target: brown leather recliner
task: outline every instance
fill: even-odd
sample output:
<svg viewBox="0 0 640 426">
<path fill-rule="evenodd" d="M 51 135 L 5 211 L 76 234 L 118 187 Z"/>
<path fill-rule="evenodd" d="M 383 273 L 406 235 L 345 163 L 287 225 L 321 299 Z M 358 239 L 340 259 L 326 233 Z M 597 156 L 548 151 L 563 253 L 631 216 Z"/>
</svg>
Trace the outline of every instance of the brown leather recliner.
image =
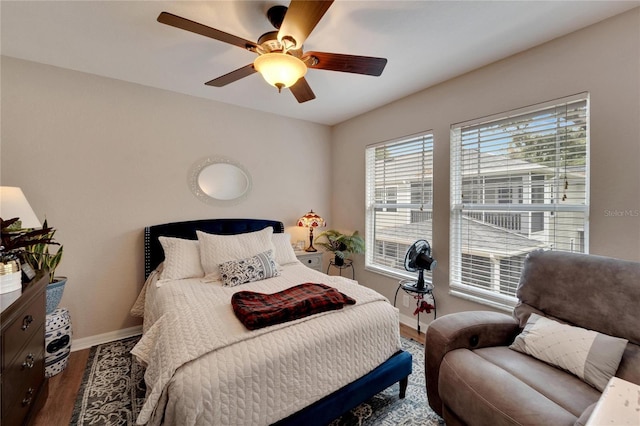
<svg viewBox="0 0 640 426">
<path fill-rule="evenodd" d="M 430 406 L 445 419 L 447 425 L 570 425 L 585 424 L 602 392 L 572 374 L 507 347 L 522 330 L 532 312 L 568 324 L 629 340 L 615 376 L 640 385 L 640 263 L 598 256 L 550 251 L 537 251 L 527 257 L 517 292 L 519 301 L 511 316 L 487 311 L 462 312 L 444 316 L 431 323 L 426 333 L 425 352 L 425 369 L 427 393 Z"/>
</svg>

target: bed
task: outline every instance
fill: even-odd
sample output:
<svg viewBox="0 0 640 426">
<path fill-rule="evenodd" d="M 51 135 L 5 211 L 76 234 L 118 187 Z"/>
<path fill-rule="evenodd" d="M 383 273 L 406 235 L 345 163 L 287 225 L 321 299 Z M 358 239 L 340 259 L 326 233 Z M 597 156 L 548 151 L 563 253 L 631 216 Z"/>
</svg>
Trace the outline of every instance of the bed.
<svg viewBox="0 0 640 426">
<path fill-rule="evenodd" d="M 212 219 L 156 225 L 145 228 L 145 285 L 131 313 L 144 316 L 143 336 L 131 353 L 146 366 L 147 397 L 137 422 L 141 424 L 325 425 L 396 382 L 400 382 L 400 398 L 404 397 L 412 363 L 411 354 L 401 350 L 397 311 L 383 296 L 347 278 L 326 275 L 306 267 L 296 259 L 282 222 L 259 219 Z M 247 291 L 269 294 L 284 291 L 300 283 L 323 283 L 356 300 L 356 304 L 250 331 L 234 315 L 230 300 L 236 292 Z M 260 251 L 266 243 L 265 237 L 269 239 L 276 271 L 270 271 L 276 275 L 235 286 L 226 286 L 220 281 L 230 282 L 228 273 L 212 273 L 210 262 L 218 256 L 237 257 L 222 264 L 245 265 L 239 256 L 247 250 Z M 196 271 L 198 254 L 203 271 Z"/>
</svg>

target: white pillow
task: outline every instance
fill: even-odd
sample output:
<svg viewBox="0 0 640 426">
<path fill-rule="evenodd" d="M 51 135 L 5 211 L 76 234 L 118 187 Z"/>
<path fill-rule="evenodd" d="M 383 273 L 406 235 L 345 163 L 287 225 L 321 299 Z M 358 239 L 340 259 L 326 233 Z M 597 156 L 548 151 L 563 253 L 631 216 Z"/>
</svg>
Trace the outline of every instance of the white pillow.
<svg viewBox="0 0 640 426">
<path fill-rule="evenodd" d="M 198 240 L 191 240 L 161 236 L 158 239 L 163 248 L 165 257 L 164 263 L 164 267 L 161 273 L 160 279 L 178 279 L 204 277 L 204 271 L 201 265 L 199 245 Z"/>
<path fill-rule="evenodd" d="M 200 260 L 207 280 L 220 280 L 219 265 L 225 262 L 243 259 L 271 250 L 275 251 L 271 238 L 273 234 L 273 227 L 267 227 L 260 231 L 233 235 L 218 235 L 197 231 L 197 236 L 200 243 Z"/>
<path fill-rule="evenodd" d="M 274 233 L 272 237 L 272 241 L 274 245 L 275 249 L 275 253 L 274 257 L 277 264 L 282 265 L 299 262 L 291 245 L 291 238 L 290 234 L 286 233 Z"/>
<path fill-rule="evenodd" d="M 527 354 L 547 363 L 561 368 L 575 375 L 584 381 L 602 392 L 610 378 L 615 375 L 628 342 L 628 340 L 607 335 L 590 330 L 557 322 L 551 319 L 532 313 L 522 333 L 517 336 L 510 348 Z"/>
</svg>

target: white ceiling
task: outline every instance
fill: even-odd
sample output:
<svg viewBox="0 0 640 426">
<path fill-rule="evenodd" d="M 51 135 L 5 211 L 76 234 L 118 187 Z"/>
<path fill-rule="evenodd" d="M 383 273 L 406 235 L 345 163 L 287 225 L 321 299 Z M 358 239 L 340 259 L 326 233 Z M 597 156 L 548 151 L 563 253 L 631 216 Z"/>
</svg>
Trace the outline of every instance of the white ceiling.
<svg viewBox="0 0 640 426">
<path fill-rule="evenodd" d="M 318 123 L 332 125 L 459 75 L 566 34 L 640 5 L 640 1 L 358 1 L 336 0 L 305 43 L 305 50 L 383 57 L 389 61 L 381 77 L 376 77 L 310 69 L 306 77 L 317 98 L 300 105 L 286 89 L 280 95 L 258 73 L 221 88 L 205 86 L 204 82 L 251 63 L 256 55 L 240 48 L 156 22 L 159 12 L 166 11 L 253 41 L 266 32 L 274 30 L 266 18 L 266 9 L 275 4 L 289 4 L 285 1 L 39 1 L 2 1 L 0 5 L 1 28 L 1 53 L 5 55 L 136 83 Z"/>
</svg>

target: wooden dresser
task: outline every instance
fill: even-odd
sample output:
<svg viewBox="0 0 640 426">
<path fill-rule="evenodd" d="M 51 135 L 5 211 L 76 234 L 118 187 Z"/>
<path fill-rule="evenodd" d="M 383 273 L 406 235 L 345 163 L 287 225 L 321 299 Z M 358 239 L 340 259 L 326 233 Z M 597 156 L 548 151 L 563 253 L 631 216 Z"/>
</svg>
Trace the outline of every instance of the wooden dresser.
<svg viewBox="0 0 640 426">
<path fill-rule="evenodd" d="M 1 334 L 0 346 L 1 366 L 0 380 L 1 386 L 1 425 L 8 426 L 27 424 L 44 403 L 48 394 L 48 382 L 45 378 L 45 293 L 49 275 L 40 271 L 31 282 L 24 284 L 19 297 L 12 293 L 0 295 L 2 310 L 0 314 Z"/>
</svg>

